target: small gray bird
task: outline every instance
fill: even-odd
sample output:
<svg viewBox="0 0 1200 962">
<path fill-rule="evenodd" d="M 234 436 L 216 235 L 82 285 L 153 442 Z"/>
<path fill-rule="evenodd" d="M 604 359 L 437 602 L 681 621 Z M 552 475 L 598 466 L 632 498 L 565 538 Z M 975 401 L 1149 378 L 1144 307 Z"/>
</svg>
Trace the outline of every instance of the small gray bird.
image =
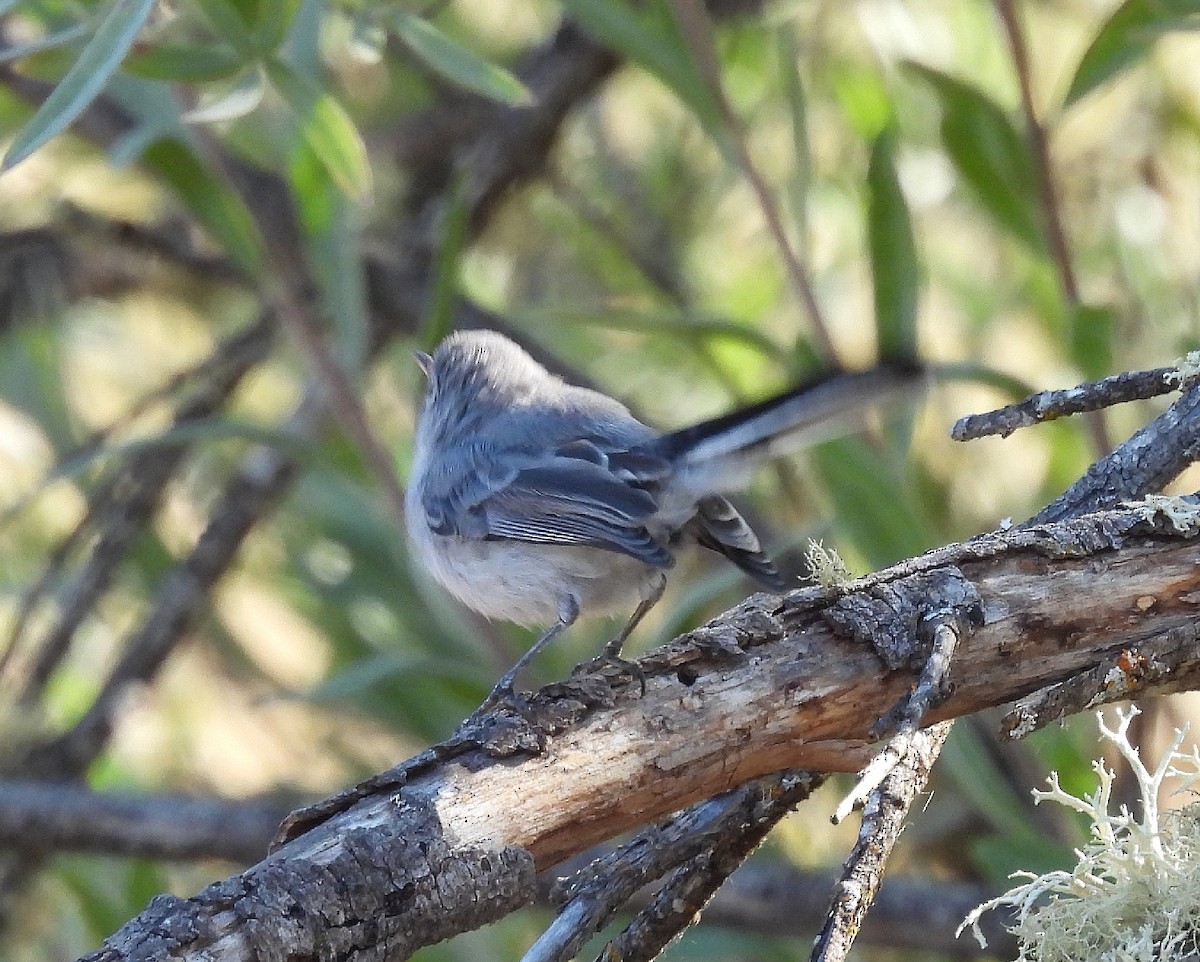
<svg viewBox="0 0 1200 962">
<path fill-rule="evenodd" d="M 519 670 L 580 615 L 607 614 L 640 599 L 633 616 L 597 659 L 617 663 L 623 642 L 661 596 L 677 550 L 689 540 L 720 553 L 770 591 L 782 592 L 786 585 L 748 524 L 722 493 L 744 487 L 759 464 L 836 433 L 830 426 L 868 406 L 912 392 L 923 378 L 916 363 L 892 363 L 856 373 L 836 373 L 754 405 L 666 435 L 641 423 L 620 402 L 599 392 L 565 383 L 499 332 L 472 330 L 451 334 L 432 355 L 416 354 L 429 382 L 416 433 L 415 454 L 406 502 L 408 530 L 415 552 L 435 578 L 465 605 L 489 618 L 550 627 L 500 680 L 479 711 L 505 700 L 519 707 L 512 687 Z"/>
</svg>

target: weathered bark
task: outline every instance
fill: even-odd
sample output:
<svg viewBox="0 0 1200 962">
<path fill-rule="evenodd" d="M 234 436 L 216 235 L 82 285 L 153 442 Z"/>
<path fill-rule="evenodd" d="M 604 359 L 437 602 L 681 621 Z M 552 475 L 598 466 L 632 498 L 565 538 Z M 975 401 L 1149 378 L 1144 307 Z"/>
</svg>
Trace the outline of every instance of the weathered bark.
<svg viewBox="0 0 1200 962">
<path fill-rule="evenodd" d="M 911 673 L 886 669 L 870 644 L 907 624 L 919 636 L 923 615 L 944 608 L 946 599 L 913 597 L 912 578 L 940 568 L 958 572 L 978 592 L 982 624 L 961 638 L 950 678 L 954 693 L 926 717 L 928 723 L 996 706 L 1104 663 L 1119 672 L 1131 650 L 1165 636 L 1196 647 L 1190 627 L 1200 606 L 1200 541 L 1195 507 L 1178 501 L 1170 511 L 1158 502 L 1046 526 L 999 533 L 943 549 L 840 589 L 800 591 L 783 598 L 761 595 L 642 659 L 647 691 L 591 674 L 543 690 L 533 699 L 534 722 L 502 715 L 293 820 L 290 840 L 262 862 L 187 899 L 159 898 L 88 958 L 96 962 L 155 959 L 251 960 L 297 958 L 374 960 L 406 958 L 415 949 L 502 916 L 535 898 L 534 874 L 596 843 L 753 778 L 786 768 L 856 770 L 869 755 L 868 731 L 910 689 Z M 1194 649 L 1174 659 L 1174 671 L 1193 670 L 1200 658 Z"/>
</svg>

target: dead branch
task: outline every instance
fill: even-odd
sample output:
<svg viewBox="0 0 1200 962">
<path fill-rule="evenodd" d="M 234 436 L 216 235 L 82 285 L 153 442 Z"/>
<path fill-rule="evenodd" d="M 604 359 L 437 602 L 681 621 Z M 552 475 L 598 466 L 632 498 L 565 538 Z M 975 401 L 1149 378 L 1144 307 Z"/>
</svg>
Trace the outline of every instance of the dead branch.
<svg viewBox="0 0 1200 962">
<path fill-rule="evenodd" d="M 1001 532 L 943 549 L 839 589 L 799 591 L 782 598 L 761 595 L 642 659 L 648 691 L 590 674 L 547 688 L 533 698 L 536 723 L 506 715 L 494 716 L 488 731 L 461 735 L 289 822 L 289 840 L 264 861 L 187 899 L 161 896 L 88 958 L 93 962 L 157 959 L 247 960 L 268 957 L 403 959 L 420 947 L 501 917 L 536 897 L 535 874 L 603 840 L 755 778 L 789 767 L 856 771 L 870 754 L 869 729 L 910 687 L 908 670 L 887 671 L 865 639 L 889 635 L 893 623 L 920 620 L 920 611 L 854 606 L 855 598 L 905 598 L 897 586 L 914 574 L 953 564 L 980 597 L 984 622 L 960 640 L 950 679 L 954 694 L 927 715 L 928 723 L 993 707 L 1122 656 L 1123 651 L 1189 623 L 1196 615 L 1200 528 L 1192 501 L 1173 501 L 1173 511 L 1153 502 L 1056 524 Z M 877 612 L 848 638 L 843 614 L 847 608 Z M 932 611 L 944 606 L 933 597 L 921 603 Z"/>
<path fill-rule="evenodd" d="M 261 858 L 286 808 L 282 800 L 252 799 L 239 801 L 173 794 L 151 795 L 94 791 L 69 782 L 50 783 L 0 780 L 0 842 L 6 849 L 38 854 L 67 851 L 86 852 L 167 859 L 222 858 L 246 864 Z"/>
<path fill-rule="evenodd" d="M 1164 395 L 1178 389 L 1181 382 L 1180 372 L 1172 366 L 1145 371 L 1125 372 L 1071 388 L 1038 392 L 1017 403 L 989 412 L 964 416 L 951 427 L 951 436 L 954 440 L 965 441 L 992 435 L 1007 437 L 1018 429 L 1076 414 L 1099 410 L 1122 403 Z"/>
</svg>

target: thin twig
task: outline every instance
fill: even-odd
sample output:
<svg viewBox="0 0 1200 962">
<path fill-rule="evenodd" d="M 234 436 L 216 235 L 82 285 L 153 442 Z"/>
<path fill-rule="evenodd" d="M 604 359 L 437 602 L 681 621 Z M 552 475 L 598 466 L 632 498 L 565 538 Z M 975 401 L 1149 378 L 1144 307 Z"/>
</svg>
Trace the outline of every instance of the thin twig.
<svg viewBox="0 0 1200 962">
<path fill-rule="evenodd" d="M 1165 367 L 1144 371 L 1126 372 L 1071 388 L 1038 392 L 1016 403 L 985 413 L 969 415 L 958 420 L 951 429 L 951 437 L 959 442 L 995 435 L 1006 437 L 1019 429 L 1067 416 L 1105 408 L 1118 404 L 1160 396 L 1179 389 L 1181 378 L 1178 368 Z"/>
<path fill-rule="evenodd" d="M 846 862 L 824 926 L 816 941 L 811 958 L 812 962 L 840 962 L 845 959 L 879 887 L 887 860 L 903 827 L 906 816 L 918 794 L 922 791 L 951 727 L 952 722 L 942 722 L 924 731 L 908 733 L 905 754 L 867 801 L 857 843 Z"/>
<path fill-rule="evenodd" d="M 99 533 L 86 562 L 65 587 L 58 617 L 42 637 L 18 697 L 23 704 L 33 704 L 66 653 L 74 634 L 116 575 L 117 569 L 158 507 L 162 492 L 189 449 L 184 441 L 133 454 L 110 474 L 89 497 L 87 517 L 68 537 L 63 546 L 75 543 L 85 524 Z M 266 356 L 271 344 L 269 323 L 261 319 L 222 343 L 209 359 L 220 363 L 202 365 L 203 374 L 193 393 L 179 404 L 172 420 L 173 428 L 201 423 L 218 411 L 248 373 Z M 33 609 L 51 582 L 43 576 L 20 603 L 5 658 L 18 645 Z M 66 551 L 55 551 L 47 571 L 54 572 L 66 561 Z"/>
<path fill-rule="evenodd" d="M 1013 0 L 995 0 L 995 6 L 1008 40 L 1019 85 L 1022 105 L 1038 176 L 1038 194 L 1050 251 L 1067 304 L 1073 310 L 1079 307 L 1081 302 L 1053 176 L 1053 170 L 1045 128 L 1038 119 L 1033 97 L 1031 66 Z"/>
<path fill-rule="evenodd" d="M 1057 499 L 1024 523 L 1027 527 L 1071 518 L 1084 513 L 1112 508 L 1125 502 L 1134 502 L 1162 489 L 1189 465 L 1200 459 L 1200 384 L 1186 388 L 1178 399 L 1162 414 L 1089 468 L 1087 472 Z"/>
<path fill-rule="evenodd" d="M 549 897 L 560 906 L 556 918 L 523 956 L 522 962 L 560 962 L 574 957 L 582 946 L 641 888 L 707 849 L 711 844 L 711 836 L 744 798 L 744 788 L 699 803 L 640 832 L 629 841 L 580 870 L 573 878 L 559 881 Z"/>
<path fill-rule="evenodd" d="M 98 792 L 75 784 L 0 780 L 0 842 L 6 850 L 43 854 L 51 852 L 94 852 L 116 856 L 167 859 L 219 858 L 247 864 L 262 858 L 287 805 L 281 800 L 236 800 L 211 797 Z"/>
<path fill-rule="evenodd" d="M 949 958 L 1016 957 L 1016 942 L 1004 926 L 1013 917 L 984 916 L 988 949 L 982 949 L 974 939 L 957 938 L 955 932 L 968 913 L 992 895 L 984 886 L 961 881 L 946 881 L 889 873 L 883 882 L 857 940 L 859 944 L 936 953 Z M 818 930 L 828 911 L 828 894 L 838 882 L 838 873 L 805 870 L 763 858 L 754 858 L 736 872 L 704 908 L 701 924 L 748 932 L 761 936 L 774 935 L 808 939 Z"/>
<path fill-rule="evenodd" d="M 840 366 L 838 352 L 820 306 L 808 266 L 798 253 L 789 238 L 777 203 L 750 152 L 744 123 L 731 105 L 725 92 L 716 56 L 711 15 L 699 0 L 671 0 L 670 6 L 678 22 L 692 58 L 716 102 L 733 146 L 738 164 L 751 188 L 772 238 L 783 260 L 790 285 L 808 315 L 822 360 L 829 366 Z"/>
<path fill-rule="evenodd" d="M 743 802 L 714 835 L 709 848 L 675 871 L 651 901 L 599 955 L 596 962 L 619 959 L 623 962 L 649 962 L 657 957 L 667 945 L 698 920 L 700 912 L 721 886 L 746 860 L 780 821 L 798 804 L 806 799 L 825 779 L 826 775 L 807 771 L 789 771 L 763 779 L 751 786 Z"/>
</svg>

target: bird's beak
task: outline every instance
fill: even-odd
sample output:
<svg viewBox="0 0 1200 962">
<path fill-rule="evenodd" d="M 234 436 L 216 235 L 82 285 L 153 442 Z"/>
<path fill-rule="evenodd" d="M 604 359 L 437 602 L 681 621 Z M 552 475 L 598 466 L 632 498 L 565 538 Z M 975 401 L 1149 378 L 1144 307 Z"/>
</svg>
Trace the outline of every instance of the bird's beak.
<svg viewBox="0 0 1200 962">
<path fill-rule="evenodd" d="M 415 360 L 425 376 L 428 378 L 431 372 L 432 360 L 431 355 L 421 351 L 417 350 L 412 352 Z"/>
</svg>

